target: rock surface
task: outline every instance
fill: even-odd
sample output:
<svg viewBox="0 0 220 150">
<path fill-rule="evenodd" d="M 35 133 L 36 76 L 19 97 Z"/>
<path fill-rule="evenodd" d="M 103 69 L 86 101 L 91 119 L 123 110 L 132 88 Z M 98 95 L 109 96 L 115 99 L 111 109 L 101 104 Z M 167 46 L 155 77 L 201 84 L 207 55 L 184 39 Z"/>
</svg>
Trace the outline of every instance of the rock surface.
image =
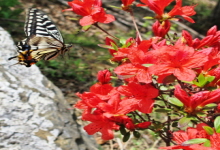
<svg viewBox="0 0 220 150">
<path fill-rule="evenodd" d="M 72 110 L 69 110 L 70 107 L 64 98 L 61 91 L 51 82 L 44 76 L 41 73 L 38 68 L 34 65 L 29 68 L 21 65 L 13 65 L 18 61 L 16 60 L 7 61 L 8 58 L 16 55 L 16 46 L 8 33 L 0 27 L 0 149 L 3 150 L 96 150 L 95 145 L 90 138 L 86 136 L 80 126 L 78 126 L 72 117 Z"/>
</svg>

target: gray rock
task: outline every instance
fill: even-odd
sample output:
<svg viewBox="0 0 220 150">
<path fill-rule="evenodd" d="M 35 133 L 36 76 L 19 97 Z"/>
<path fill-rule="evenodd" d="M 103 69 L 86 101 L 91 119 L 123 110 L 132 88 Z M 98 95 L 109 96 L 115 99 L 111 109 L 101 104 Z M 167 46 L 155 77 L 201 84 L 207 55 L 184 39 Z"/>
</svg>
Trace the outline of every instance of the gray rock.
<svg viewBox="0 0 220 150">
<path fill-rule="evenodd" d="M 0 27 L 0 149 L 3 150 L 87 150 L 96 150 L 95 145 L 90 138 L 84 135 L 81 127 L 76 124 L 72 117 L 73 111 L 68 109 L 70 107 L 64 98 L 61 91 L 51 82 L 44 76 L 41 73 L 38 68 L 34 65 L 29 68 L 22 65 L 13 65 L 18 61 L 16 60 L 7 61 L 8 58 L 16 55 L 16 46 L 8 33 Z"/>
</svg>

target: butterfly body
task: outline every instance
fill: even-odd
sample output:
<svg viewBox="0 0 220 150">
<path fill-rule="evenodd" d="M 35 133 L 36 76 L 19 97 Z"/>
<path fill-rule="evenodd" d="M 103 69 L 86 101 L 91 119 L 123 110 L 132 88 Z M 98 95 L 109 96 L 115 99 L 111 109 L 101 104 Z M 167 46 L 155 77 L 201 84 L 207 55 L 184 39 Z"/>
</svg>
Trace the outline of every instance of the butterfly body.
<svg viewBox="0 0 220 150">
<path fill-rule="evenodd" d="M 63 43 L 63 39 L 61 34 L 54 24 L 53 23 L 48 17 L 45 13 L 35 8 L 30 8 L 28 11 L 26 18 L 26 21 L 24 29 L 27 38 L 19 42 L 18 43 L 17 48 L 18 46 L 18 56 L 15 56 L 8 59 L 18 58 L 18 64 L 25 65 L 26 67 L 30 67 L 32 65 L 36 63 L 40 60 L 49 60 L 54 58 L 58 56 L 58 55 L 62 55 L 69 50 L 72 46 L 73 45 L 66 45 Z"/>
</svg>

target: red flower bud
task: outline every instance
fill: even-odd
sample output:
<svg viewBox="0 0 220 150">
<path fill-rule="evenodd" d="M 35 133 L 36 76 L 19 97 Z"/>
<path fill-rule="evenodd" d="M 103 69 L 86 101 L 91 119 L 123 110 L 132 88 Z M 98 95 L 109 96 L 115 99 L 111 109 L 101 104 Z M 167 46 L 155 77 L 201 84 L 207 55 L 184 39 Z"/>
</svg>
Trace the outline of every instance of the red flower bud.
<svg viewBox="0 0 220 150">
<path fill-rule="evenodd" d="M 135 128 L 140 129 L 144 129 L 149 128 L 147 127 L 151 125 L 151 122 L 144 122 L 142 123 L 137 124 L 136 123 Z"/>
<path fill-rule="evenodd" d="M 110 79 L 111 81 L 110 75 L 111 77 L 111 74 L 109 70 L 101 70 L 103 71 L 99 71 L 98 74 L 97 78 L 99 79 L 97 80 L 103 84 L 105 84 L 109 83 Z"/>
<path fill-rule="evenodd" d="M 153 31 L 155 35 L 155 36 L 164 37 L 170 29 L 171 24 L 170 23 L 167 19 L 165 22 L 164 20 L 161 24 L 159 21 L 156 21 L 153 25 Z"/>
</svg>

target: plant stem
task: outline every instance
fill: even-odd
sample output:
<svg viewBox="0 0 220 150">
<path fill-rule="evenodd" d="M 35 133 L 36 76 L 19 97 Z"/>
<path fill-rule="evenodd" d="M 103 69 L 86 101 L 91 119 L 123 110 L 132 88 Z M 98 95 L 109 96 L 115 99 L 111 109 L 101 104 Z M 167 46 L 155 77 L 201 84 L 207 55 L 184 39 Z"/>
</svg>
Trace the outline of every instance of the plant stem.
<svg viewBox="0 0 220 150">
<path fill-rule="evenodd" d="M 141 42 L 142 40 L 142 38 L 136 23 L 134 18 L 133 11 L 130 11 L 130 15 L 131 15 L 134 26 L 136 30 L 138 36 Z"/>
<path fill-rule="evenodd" d="M 112 35 L 98 25 L 98 23 L 97 23 L 93 24 L 93 25 L 108 35 L 118 40 L 120 40 L 120 39 Z"/>
<path fill-rule="evenodd" d="M 209 125 L 209 123 L 203 120 L 199 117 L 196 115 L 194 116 L 200 121 L 208 125 Z"/>
<path fill-rule="evenodd" d="M 146 120 L 139 114 L 137 113 L 139 112 L 134 111 L 135 114 L 139 116 L 142 120 L 143 121 L 145 122 Z"/>
</svg>

